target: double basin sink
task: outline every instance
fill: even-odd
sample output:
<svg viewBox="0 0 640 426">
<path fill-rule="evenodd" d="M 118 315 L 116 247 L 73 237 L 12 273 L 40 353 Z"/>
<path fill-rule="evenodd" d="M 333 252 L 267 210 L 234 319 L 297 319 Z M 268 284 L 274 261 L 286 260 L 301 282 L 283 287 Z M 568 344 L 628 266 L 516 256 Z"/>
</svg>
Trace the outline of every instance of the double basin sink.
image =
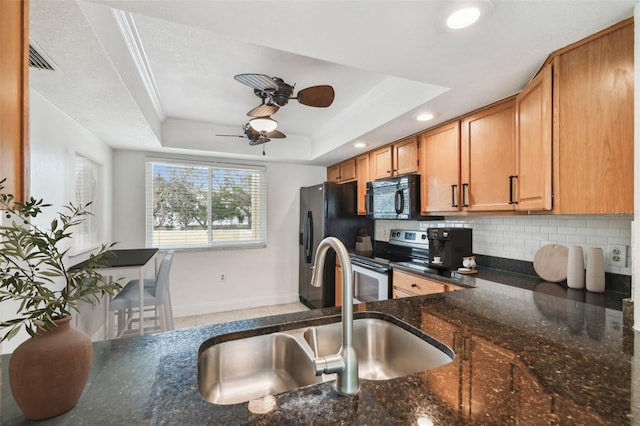
<svg viewBox="0 0 640 426">
<path fill-rule="evenodd" d="M 288 324 L 286 330 L 273 332 L 270 328 L 252 330 L 250 337 L 234 336 L 234 340 L 226 340 L 221 336 L 207 340 L 200 346 L 198 362 L 198 380 L 200 392 L 204 399 L 215 404 L 235 404 L 285 392 L 309 385 L 335 380 L 335 374 L 315 375 L 314 358 L 338 353 L 342 343 L 341 332 L 342 324 L 338 315 Z M 391 316 L 376 312 L 355 313 L 353 325 L 353 344 L 358 360 L 358 378 L 368 380 L 385 380 L 408 375 L 450 363 L 456 356 L 450 348 L 417 329 Z"/>
</svg>

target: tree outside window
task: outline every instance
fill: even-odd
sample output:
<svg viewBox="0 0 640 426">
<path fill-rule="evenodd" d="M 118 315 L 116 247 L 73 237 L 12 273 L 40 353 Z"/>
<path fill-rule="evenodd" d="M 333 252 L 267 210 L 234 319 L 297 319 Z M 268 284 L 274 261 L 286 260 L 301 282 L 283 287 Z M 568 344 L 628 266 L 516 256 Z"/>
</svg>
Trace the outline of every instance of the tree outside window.
<svg viewBox="0 0 640 426">
<path fill-rule="evenodd" d="M 147 224 L 148 245 L 159 247 L 253 244 L 264 245 L 266 237 L 265 168 L 241 168 L 159 163 L 152 162 L 147 164 L 148 190 Z"/>
</svg>

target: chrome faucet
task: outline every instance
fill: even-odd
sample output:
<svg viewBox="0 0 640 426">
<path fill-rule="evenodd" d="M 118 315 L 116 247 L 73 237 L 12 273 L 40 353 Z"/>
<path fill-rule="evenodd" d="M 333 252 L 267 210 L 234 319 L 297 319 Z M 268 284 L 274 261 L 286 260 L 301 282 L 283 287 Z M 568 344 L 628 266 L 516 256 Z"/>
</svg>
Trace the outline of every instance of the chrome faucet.
<svg viewBox="0 0 640 426">
<path fill-rule="evenodd" d="M 314 264 L 312 268 L 311 286 L 321 287 L 323 280 L 323 272 L 327 251 L 332 247 L 340 260 L 342 271 L 342 346 L 337 354 L 314 358 L 315 375 L 337 373 L 336 390 L 343 395 L 357 395 L 359 388 L 357 355 L 353 346 L 353 302 L 354 286 L 352 269 L 350 259 L 346 248 L 338 238 L 328 237 L 321 241 L 317 249 Z"/>
</svg>

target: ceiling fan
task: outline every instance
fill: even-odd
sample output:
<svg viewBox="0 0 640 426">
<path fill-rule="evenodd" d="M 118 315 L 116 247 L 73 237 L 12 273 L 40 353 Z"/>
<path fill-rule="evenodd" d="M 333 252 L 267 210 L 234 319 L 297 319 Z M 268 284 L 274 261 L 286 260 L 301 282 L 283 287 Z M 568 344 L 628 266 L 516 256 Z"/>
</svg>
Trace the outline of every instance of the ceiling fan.
<svg viewBox="0 0 640 426">
<path fill-rule="evenodd" d="M 268 142 L 272 139 L 286 138 L 286 135 L 282 132 L 278 130 L 274 130 L 267 132 L 260 132 L 256 130 L 248 123 L 247 123 L 242 126 L 244 135 L 219 134 L 215 136 L 230 137 L 234 137 L 245 138 L 249 140 L 249 145 L 252 146 L 259 145 L 263 145 Z M 265 155 L 264 146 L 263 147 L 263 155 Z"/>
<path fill-rule="evenodd" d="M 251 117 L 263 117 L 272 115 L 279 110 L 279 108 L 287 104 L 289 100 L 295 99 L 301 104 L 314 107 L 327 107 L 331 105 L 335 97 L 335 93 L 333 87 L 329 85 L 322 85 L 309 87 L 298 91 L 297 96 L 292 96 L 293 94 L 295 85 L 290 85 L 281 78 L 277 77 L 272 77 L 262 74 L 256 74 L 249 73 L 235 75 L 233 79 L 254 89 L 254 94 L 262 100 L 262 104 L 250 110 L 247 115 Z"/>
</svg>

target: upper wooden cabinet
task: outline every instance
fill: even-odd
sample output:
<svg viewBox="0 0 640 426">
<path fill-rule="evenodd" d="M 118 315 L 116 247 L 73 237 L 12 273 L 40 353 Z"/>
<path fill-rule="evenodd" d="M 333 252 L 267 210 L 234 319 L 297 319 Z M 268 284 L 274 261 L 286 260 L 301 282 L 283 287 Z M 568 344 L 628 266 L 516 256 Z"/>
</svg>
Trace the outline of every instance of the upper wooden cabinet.
<svg viewBox="0 0 640 426">
<path fill-rule="evenodd" d="M 421 134 L 419 149 L 420 154 L 421 214 L 427 214 L 434 212 L 460 211 L 460 121 L 454 121 Z"/>
<path fill-rule="evenodd" d="M 514 187 L 517 210 L 525 211 L 550 210 L 552 206 L 552 66 L 548 63 L 532 81 L 516 98 L 516 172 Z"/>
<path fill-rule="evenodd" d="M 327 181 L 337 183 L 342 183 L 352 181 L 356 179 L 356 165 L 355 158 L 352 158 L 331 166 L 327 168 Z"/>
<path fill-rule="evenodd" d="M 553 106 L 555 119 L 553 127 L 554 213 L 569 214 L 608 214 L 633 213 L 633 183 L 634 155 L 633 151 L 634 127 L 634 29 L 632 20 L 627 20 L 564 50 L 556 53 L 553 64 L 554 72 Z"/>
<path fill-rule="evenodd" d="M 513 187 L 513 178 L 515 171 L 515 99 L 512 98 L 479 111 L 463 118 L 461 124 L 461 205 L 463 210 L 474 211 L 487 211 L 514 210 Z"/>
<path fill-rule="evenodd" d="M 437 213 L 512 211 L 550 211 L 555 214 L 633 214 L 634 74 L 633 20 L 629 19 L 552 54 L 539 73 L 518 96 L 470 113 L 455 121 L 427 130 L 418 137 L 412 136 L 370 152 L 368 180 L 418 172 L 421 176 L 421 214 L 426 215 Z"/>
<path fill-rule="evenodd" d="M 369 153 L 358 156 L 355 158 L 355 162 L 357 186 L 357 213 L 360 215 L 366 215 L 366 185 L 370 180 L 370 164 Z"/>
<path fill-rule="evenodd" d="M 393 159 L 393 151 L 391 145 L 375 150 L 370 153 L 370 176 L 372 180 L 384 178 L 393 176 L 393 167 L 392 163 Z"/>
<path fill-rule="evenodd" d="M 393 176 L 415 173 L 418 172 L 419 163 L 418 148 L 418 136 L 413 136 L 397 142 L 393 144 Z"/>
<path fill-rule="evenodd" d="M 418 166 L 419 162 L 418 153 L 418 136 L 412 136 L 373 151 L 370 157 L 370 171 L 372 180 L 388 177 L 418 172 Z"/>
<path fill-rule="evenodd" d="M 28 18 L 29 8 L 28 1 L 0 1 L 0 108 L 1 112 L 0 117 L 0 179 L 6 178 L 5 191 L 14 194 L 17 200 L 21 201 L 27 199 L 27 178 L 28 114 L 28 63 L 29 41 Z"/>
</svg>

